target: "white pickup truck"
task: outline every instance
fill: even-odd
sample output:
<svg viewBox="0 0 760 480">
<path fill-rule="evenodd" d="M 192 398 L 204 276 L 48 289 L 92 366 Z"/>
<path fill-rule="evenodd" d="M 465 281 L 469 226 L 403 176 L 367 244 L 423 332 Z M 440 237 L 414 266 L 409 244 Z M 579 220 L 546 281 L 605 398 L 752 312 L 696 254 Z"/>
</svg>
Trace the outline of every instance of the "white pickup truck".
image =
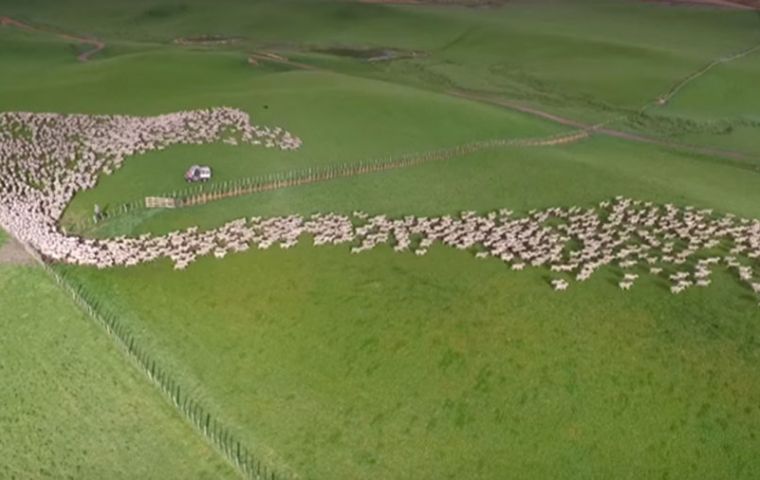
<svg viewBox="0 0 760 480">
<path fill-rule="evenodd" d="M 210 180 L 212 177 L 212 172 L 211 167 L 207 166 L 194 165 L 189 168 L 185 174 L 185 180 L 190 183 L 199 182 L 204 182 Z"/>
</svg>

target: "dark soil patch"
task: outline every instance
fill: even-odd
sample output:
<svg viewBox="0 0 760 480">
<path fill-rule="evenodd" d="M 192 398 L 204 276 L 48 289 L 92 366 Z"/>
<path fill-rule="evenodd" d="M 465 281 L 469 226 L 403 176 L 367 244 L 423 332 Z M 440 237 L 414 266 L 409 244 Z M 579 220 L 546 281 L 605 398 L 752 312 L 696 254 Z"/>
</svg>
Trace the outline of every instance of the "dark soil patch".
<svg viewBox="0 0 760 480">
<path fill-rule="evenodd" d="M 181 15 L 187 12 L 189 9 L 187 5 L 180 2 L 179 4 L 157 5 L 144 10 L 138 17 L 139 20 L 164 20 Z"/>
<path fill-rule="evenodd" d="M 237 43 L 243 40 L 243 37 L 216 35 L 198 35 L 200 36 L 186 37 L 181 37 L 174 40 L 174 44 L 185 45 L 224 45 Z"/>
<path fill-rule="evenodd" d="M 333 47 L 322 47 L 312 48 L 309 50 L 319 53 L 324 53 L 337 56 L 346 57 L 368 62 L 388 61 L 404 59 L 418 58 L 424 54 L 416 51 L 409 51 L 390 48 L 368 47 L 335 46 Z"/>
</svg>

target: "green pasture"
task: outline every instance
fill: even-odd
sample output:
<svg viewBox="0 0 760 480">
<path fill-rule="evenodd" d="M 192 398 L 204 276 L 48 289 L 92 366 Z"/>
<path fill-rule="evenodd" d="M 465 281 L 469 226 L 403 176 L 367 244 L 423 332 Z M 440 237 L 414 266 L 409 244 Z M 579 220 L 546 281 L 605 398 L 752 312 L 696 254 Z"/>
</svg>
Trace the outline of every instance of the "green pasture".
<svg viewBox="0 0 760 480">
<path fill-rule="evenodd" d="M 686 85 L 667 107 L 668 112 L 696 117 L 701 119 L 722 118 L 743 118 L 760 123 L 760 100 L 753 93 L 753 88 L 760 73 L 760 50 L 743 58 L 730 63 L 717 66 L 698 80 Z"/>
<path fill-rule="evenodd" d="M 478 262 L 471 254 L 437 246 L 423 259 L 382 247 L 368 254 L 350 255 L 348 246 L 313 248 L 306 242 L 295 249 L 258 251 L 217 259 L 205 258 L 178 275 L 166 261 L 135 268 L 110 270 L 68 269 L 125 318 L 198 395 L 215 408 L 214 414 L 238 428 L 238 434 L 283 471 L 296 471 L 308 478 L 501 478 L 504 471 L 515 477 L 591 478 L 673 476 L 698 479 L 706 470 L 749 479 L 760 467 L 754 460 L 753 422 L 760 420 L 750 404 L 760 391 L 716 395 L 709 385 L 732 383 L 754 371 L 750 362 L 760 354 L 756 344 L 760 317 L 756 299 L 727 274 L 709 289 L 674 298 L 662 280 L 646 280 L 630 295 L 621 294 L 615 282 L 620 273 L 610 270 L 560 296 L 549 289 L 547 272 L 515 273 L 496 261 Z M 126 216 L 102 226 L 102 234 L 161 232 L 197 225 L 207 229 L 239 216 L 362 210 L 373 213 L 434 215 L 468 209 L 485 211 L 506 206 L 520 211 L 557 205 L 589 205 L 617 194 L 715 208 L 753 217 L 760 215 L 756 173 L 744 166 L 601 138 L 562 148 L 498 150 L 422 166 L 226 200 L 198 207 L 153 213 L 146 218 Z M 705 360 L 720 351 L 734 352 L 726 362 L 745 373 L 732 373 Z"/>
<path fill-rule="evenodd" d="M 361 79 L 332 73 L 290 72 L 249 78 L 247 72 L 241 72 L 228 81 L 236 82 L 245 81 L 246 87 L 221 91 L 210 104 L 230 105 L 249 111 L 255 123 L 273 126 L 283 126 L 303 138 L 304 146 L 296 152 L 284 152 L 246 145 L 235 147 L 221 144 L 198 146 L 179 145 L 160 152 L 150 152 L 130 159 L 119 172 L 101 180 L 99 188 L 83 193 L 71 204 L 63 221 L 66 225 L 90 216 L 95 202 L 104 207 L 186 188 L 184 173 L 191 164 L 208 164 L 214 169 L 216 182 L 273 173 L 301 170 L 310 166 L 341 164 L 444 148 L 479 140 L 544 137 L 569 129 L 495 107 L 439 94 L 424 92 L 375 80 Z M 180 109 L 192 101 L 192 91 L 183 93 L 186 98 L 167 110 Z M 110 103 L 105 99 L 97 105 L 102 108 Z M 176 76 L 183 76 L 183 70 L 178 66 Z"/>
<path fill-rule="evenodd" d="M 608 271 L 562 295 L 550 291 L 545 272 L 515 273 L 497 261 L 476 261 L 470 253 L 435 246 L 427 257 L 393 253 L 388 246 L 362 255 L 350 255 L 345 247 L 312 247 L 306 244 L 287 251 L 277 248 L 231 256 L 222 261 L 205 257 L 177 276 L 166 262 L 104 272 L 73 268 L 79 278 L 132 324 L 150 346 L 171 364 L 194 393 L 216 408 L 215 414 L 236 426 L 240 436 L 282 470 L 297 472 L 304 478 L 754 478 L 760 470 L 756 455 L 760 422 L 758 372 L 760 313 L 753 297 L 730 276 L 721 276 L 715 286 L 675 297 L 662 280 L 644 280 L 628 295 L 615 286 L 620 273 Z"/>
<path fill-rule="evenodd" d="M 607 109 L 637 109 L 674 83 L 717 56 L 743 49 L 760 41 L 760 22 L 752 13 L 700 8 L 681 9 L 629 1 L 619 2 L 585 0 L 570 2 L 547 1 L 517 1 L 502 9 L 435 8 L 361 4 L 345 1 L 269 0 L 252 2 L 228 1 L 223 9 L 198 0 L 175 2 L 142 1 L 123 3 L 77 0 L 76 8 L 47 0 L 8 5 L 5 13 L 43 25 L 60 25 L 112 41 L 101 58 L 122 54 L 126 44 L 141 43 L 143 49 L 167 46 L 177 37 L 209 34 L 241 37 L 241 44 L 221 50 L 271 49 L 293 53 L 315 47 L 389 47 L 418 50 L 424 54 L 419 59 L 357 67 L 368 75 L 389 78 L 396 82 L 412 81 L 427 88 L 467 88 L 521 96 L 535 103 L 572 104 L 577 114 L 598 118 Z M 171 50 L 214 51 L 207 48 L 176 47 Z M 140 88 L 141 94 L 148 94 L 153 88 Z"/>
<path fill-rule="evenodd" d="M 249 111 L 254 123 L 284 127 L 305 140 L 301 151 L 282 152 L 251 146 L 178 146 L 129 158 L 122 169 L 74 199 L 60 223 L 94 236 L 167 232 L 192 226 L 211 228 L 243 216 L 361 210 L 398 216 L 578 205 L 589 206 L 618 195 L 760 217 L 757 55 L 718 67 L 681 91 L 667 107 L 638 111 L 703 64 L 760 42 L 760 22 L 756 14 L 698 7 L 681 8 L 630 1 L 515 1 L 500 9 L 371 5 L 345 1 L 230 1 L 223 6 L 197 0 L 116 2 L 38 0 L 3 4 L 0 14 L 102 38 L 109 46 L 84 65 L 74 60 L 78 48 L 53 36 L 0 28 L 0 110 L 146 115 L 224 105 Z M 272 468 L 304 479 L 703 478 L 753 479 L 760 476 L 760 369 L 760 311 L 755 297 L 732 276 L 722 272 L 711 287 L 671 296 L 664 281 L 647 277 L 626 294 L 617 289 L 618 270 L 609 269 L 559 295 L 550 290 L 547 271 L 514 272 L 495 260 L 476 261 L 471 253 L 435 246 L 426 257 L 394 253 L 387 247 L 352 256 L 347 246 L 313 248 L 306 239 L 296 247 L 204 258 L 177 273 L 166 260 L 136 267 L 105 270 L 58 266 L 100 300 L 192 395 Z M 0 476 L 74 478 L 217 478 L 234 475 L 95 327 L 75 311 L 41 272 L 8 267 L 0 271 L 0 322 L 5 322 L 0 366 L 14 372 L 5 388 L 13 413 L 0 419 L 12 434 L 0 436 L 1 456 L 13 460 Z M 88 226 L 94 203 L 105 207 L 183 188 L 183 173 L 190 164 L 211 164 L 219 181 L 435 149 L 485 139 L 542 137 L 570 130 L 547 120 L 451 95 L 455 90 L 513 100 L 550 113 L 675 140 L 748 153 L 745 160 L 712 157 L 600 136 L 558 147 L 494 149 L 444 161 L 220 201 L 188 209 L 140 211 Z M 323 52 L 330 48 L 390 47 L 420 52 L 416 58 L 374 63 Z M 221 48 L 176 46 L 173 38 L 205 34 L 242 36 L 241 43 Z M 313 69 L 263 61 L 249 66 L 246 55 L 257 50 L 274 50 Z"/>
<path fill-rule="evenodd" d="M 1 477 L 5 479 L 131 479 L 135 478 L 156 479 L 177 478 L 200 479 L 236 478 L 232 469 L 206 445 L 115 346 L 105 333 L 76 307 L 71 299 L 39 268 L 0 265 L 0 369 L 2 373 L 0 425 Z"/>
</svg>

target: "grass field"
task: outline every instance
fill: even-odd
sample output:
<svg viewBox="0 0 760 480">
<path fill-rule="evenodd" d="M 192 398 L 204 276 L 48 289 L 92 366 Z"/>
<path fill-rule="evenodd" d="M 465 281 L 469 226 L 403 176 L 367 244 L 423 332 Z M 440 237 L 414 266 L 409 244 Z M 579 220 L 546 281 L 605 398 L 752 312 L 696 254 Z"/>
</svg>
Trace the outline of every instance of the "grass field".
<svg viewBox="0 0 760 480">
<path fill-rule="evenodd" d="M 104 298 L 113 299 L 111 308 L 123 311 L 156 350 L 165 353 L 202 398 L 218 406 L 217 414 L 236 424 L 249 443 L 277 453 L 276 464 L 310 478 L 470 478 L 537 477 L 568 478 L 715 477 L 752 478 L 760 467 L 755 458 L 760 411 L 757 407 L 758 310 L 742 289 L 727 275 L 712 289 L 675 299 L 662 283 L 647 281 L 629 296 L 618 292 L 612 271 L 560 297 L 548 290 L 543 273 L 518 274 L 495 262 L 476 262 L 469 254 L 438 248 L 422 259 L 385 250 L 350 257 L 344 248 L 311 248 L 304 245 L 293 250 L 245 253 L 223 261 L 204 259 L 179 276 L 161 264 L 100 274 L 90 271 L 77 272 Z M 191 303 L 176 304 L 191 291 L 204 293 Z"/>
<path fill-rule="evenodd" d="M 0 448 L 3 460 L 0 464 L 0 477 L 8 479 L 57 478 L 83 479 L 176 478 L 208 479 L 235 478 L 234 472 L 206 446 L 172 408 L 126 359 L 96 325 L 86 317 L 40 268 L 0 265 L 0 348 L 3 353 L 0 361 L 3 383 L 0 389 L 0 402 L 4 406 L 0 415 Z"/>
<path fill-rule="evenodd" d="M 235 94 L 223 93 L 216 103 L 231 104 L 255 113 L 257 121 L 271 125 L 283 125 L 304 139 L 305 146 L 296 153 L 268 151 L 259 147 L 232 147 L 227 145 L 179 146 L 160 152 L 152 152 L 136 158 L 116 174 L 102 181 L 101 188 L 84 193 L 72 203 L 63 224 L 91 215 L 95 202 L 103 206 L 113 202 L 129 201 L 186 187 L 183 176 L 188 165 L 195 163 L 211 165 L 217 173 L 215 181 L 301 169 L 309 166 L 345 163 L 447 147 L 478 140 L 501 138 L 541 137 L 567 129 L 486 105 L 474 105 L 465 100 L 416 90 L 375 81 L 321 73 L 287 72 L 248 80 L 248 87 Z M 245 71 L 236 75 L 232 81 L 245 80 Z M 299 115 L 288 118 L 287 112 L 300 111 Z M 356 109 L 369 114 L 356 117 Z M 260 108 L 265 104 L 270 107 L 266 110 Z"/>
<path fill-rule="evenodd" d="M 734 62 L 715 69 L 696 82 L 684 89 L 668 107 L 668 110 L 704 119 L 737 117 L 760 121 L 758 114 L 760 107 L 759 101 L 751 92 L 752 79 L 757 77 L 760 70 L 760 51 Z"/>
<path fill-rule="evenodd" d="M 710 467 L 742 476 L 759 470 L 751 454 L 757 444 L 743 428 L 760 419 L 742 406 L 741 422 L 725 421 L 726 464 L 704 454 L 718 427 L 707 425 L 693 402 L 717 407 L 730 416 L 739 399 L 757 398 L 757 392 L 717 400 L 696 369 L 709 354 L 702 340 L 719 350 L 741 351 L 755 359 L 760 315 L 754 302 L 728 276 L 711 292 L 673 300 L 662 283 L 650 282 L 631 298 L 620 295 L 612 272 L 560 300 L 549 291 L 542 271 L 526 276 L 513 273 L 500 264 L 474 261 L 470 254 L 441 249 L 422 259 L 385 250 L 352 257 L 345 246 L 327 249 L 302 246 L 295 250 L 247 253 L 219 260 L 205 259 L 179 276 L 166 264 L 106 272 L 76 270 L 91 288 L 110 301 L 112 311 L 128 312 L 132 322 L 175 366 L 253 445 L 264 445 L 276 452 L 282 469 L 299 471 L 310 478 L 407 478 L 408 472 L 424 471 L 432 478 L 467 475 L 476 478 L 499 478 L 502 471 L 568 478 L 622 476 L 698 475 Z M 365 209 L 377 213 L 429 215 L 468 209 L 483 211 L 506 205 L 523 211 L 566 203 L 586 205 L 618 193 L 665 202 L 672 200 L 758 216 L 757 174 L 719 162 L 595 139 L 566 149 L 491 152 L 428 166 L 217 202 L 205 206 L 162 213 L 126 227 L 128 231 L 159 233 L 198 224 L 206 229 L 237 216 Z M 734 358 L 727 361 L 752 373 L 751 362 Z M 203 292 L 181 308 L 173 299 L 188 298 L 188 292 Z M 589 452 L 592 444 L 600 457 L 577 458 L 572 452 Z M 424 455 L 407 456 L 414 445 L 425 445 Z M 625 458 L 609 452 L 621 444 L 627 445 Z M 672 366 L 668 362 L 669 354 L 686 356 Z M 569 432 L 557 432 L 554 426 L 563 419 Z M 549 396 L 536 404 L 525 399 L 544 394 Z M 610 373 L 599 373 L 599 364 L 609 362 Z M 635 403 L 633 411 L 609 403 Z M 653 408 L 662 409 L 661 417 L 644 414 Z M 569 439 L 583 429 L 590 438 Z M 679 425 L 661 429 L 668 417 Z M 724 313 L 728 296 L 736 303 Z M 736 382 L 722 376 L 715 382 Z"/>
<path fill-rule="evenodd" d="M 243 216 L 361 210 L 385 215 L 435 215 L 506 207 L 522 213 L 535 208 L 594 204 L 617 195 L 711 208 L 752 218 L 760 218 L 760 97 L 753 87 L 760 53 L 719 66 L 682 89 L 666 106 L 640 110 L 681 80 L 715 59 L 760 43 L 760 23 L 755 13 L 697 7 L 676 7 L 628 1 L 512 2 L 500 9 L 374 5 L 337 1 L 229 1 L 224 8 L 195 0 L 121 3 L 78 0 L 72 5 L 42 0 L 3 4 L 0 15 L 104 39 L 108 47 L 84 64 L 74 60 L 80 49 L 53 36 L 0 27 L 0 109 L 144 115 L 222 105 L 249 111 L 254 123 L 281 126 L 304 138 L 304 146 L 294 153 L 225 145 L 177 146 L 128 159 L 124 167 L 74 199 L 60 222 L 70 230 L 96 236 L 158 234 L 192 226 L 210 228 Z M 426 257 L 394 253 L 387 247 L 352 256 L 347 246 L 314 248 L 306 242 L 290 250 L 274 249 L 200 260 L 178 273 L 165 261 L 135 267 L 101 270 L 57 265 L 118 315 L 156 359 L 258 456 L 279 473 L 305 479 L 572 478 L 758 478 L 760 442 L 760 309 L 749 291 L 725 273 L 710 288 L 673 296 L 664 281 L 647 278 L 626 294 L 616 287 L 620 272 L 610 269 L 558 296 L 549 290 L 547 271 L 514 272 L 495 260 L 475 261 L 470 253 L 434 246 Z M 31 438 L 51 439 L 42 453 L 30 455 L 22 424 L 5 437 L 11 475 L 41 466 L 32 477 L 215 478 L 234 475 L 92 324 L 72 312 L 49 326 L 50 312 L 65 312 L 66 300 L 39 270 L 0 269 L 6 307 L 31 320 L 6 325 L 5 345 L 25 368 L 44 359 L 38 385 L 12 375 L 9 405 L 22 412 L 30 400 L 47 429 Z M 665 139 L 744 153 L 741 159 L 694 153 L 598 135 L 577 143 L 553 147 L 506 147 L 418 166 L 229 199 L 187 209 L 136 211 L 93 226 L 88 222 L 94 205 L 109 206 L 183 188 L 183 172 L 193 163 L 213 165 L 217 181 L 430 150 L 485 139 L 546 137 L 575 128 L 543 118 L 451 94 L 464 93 L 520 102 L 537 111 Z M 372 63 L 326 51 L 369 47 L 419 51 L 413 58 Z M 208 34 L 241 36 L 241 42 L 223 47 L 185 47 L 171 43 L 176 37 Z M 70 376 L 72 407 L 60 416 L 42 384 Z M 245 60 L 253 51 L 275 51 L 300 64 Z M 65 369 L 73 350 L 87 368 Z M 81 411 L 93 416 L 83 428 Z M 147 419 L 135 426 L 135 411 Z M 45 325 L 43 339 L 31 334 Z M 34 305 L 40 296 L 54 303 Z"/>
</svg>

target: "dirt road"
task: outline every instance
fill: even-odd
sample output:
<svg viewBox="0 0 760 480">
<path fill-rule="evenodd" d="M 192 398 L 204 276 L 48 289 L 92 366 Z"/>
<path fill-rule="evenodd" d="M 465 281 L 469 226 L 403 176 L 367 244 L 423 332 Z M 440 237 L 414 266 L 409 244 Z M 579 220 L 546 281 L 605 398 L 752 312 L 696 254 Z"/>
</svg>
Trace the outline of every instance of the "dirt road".
<svg viewBox="0 0 760 480">
<path fill-rule="evenodd" d="M 248 60 L 249 64 L 256 65 L 261 61 L 281 64 L 304 70 L 320 70 L 318 67 L 300 62 L 295 62 L 284 56 L 271 52 L 258 52 L 249 55 Z"/>
<path fill-rule="evenodd" d="M 38 28 L 6 16 L 0 16 L 0 25 L 14 27 L 25 31 L 37 33 L 51 34 L 56 36 L 61 39 L 68 41 L 72 41 L 83 44 L 90 45 L 92 48 L 78 55 L 77 60 L 84 62 L 88 61 L 91 57 L 105 48 L 106 44 L 99 40 L 93 38 L 73 35 L 57 32 L 50 29 Z"/>
<path fill-rule="evenodd" d="M 742 153 L 723 149 L 685 144 L 634 133 L 608 128 L 603 124 L 593 125 L 545 111 L 522 103 L 461 90 L 447 92 L 459 97 L 490 104 L 538 117 L 562 125 L 579 129 L 590 134 L 599 134 L 631 141 L 656 145 L 689 152 L 746 161 L 750 157 Z M 83 62 L 89 60 L 92 56 L 105 48 L 105 43 L 93 38 L 73 35 L 57 32 L 50 29 L 38 28 L 6 16 L 0 16 L 0 25 L 13 27 L 28 31 L 55 35 L 62 39 L 91 45 L 93 48 L 82 53 L 76 58 Z M 760 50 L 759 44 L 738 53 L 719 58 L 704 68 L 696 72 L 680 82 L 656 102 L 662 105 L 687 83 L 697 78 L 716 65 L 738 59 Z M 279 63 L 306 70 L 319 70 L 319 68 L 311 65 L 293 61 L 276 53 L 263 51 L 251 54 L 247 59 L 253 66 L 262 61 Z M 751 6 L 727 0 L 691 0 L 691 2 L 712 4 L 747 9 L 755 9 Z"/>
<path fill-rule="evenodd" d="M 736 53 L 723 56 L 714 60 L 700 69 L 679 81 L 667 92 L 659 97 L 653 102 L 643 107 L 642 112 L 653 106 L 664 106 L 687 85 L 698 79 L 716 67 L 721 65 L 741 59 L 756 52 L 760 51 L 760 43 Z"/>
<path fill-rule="evenodd" d="M 592 134 L 598 134 L 640 143 L 656 145 L 678 150 L 705 155 L 727 158 L 735 160 L 747 160 L 751 158 L 743 153 L 715 148 L 680 143 L 648 136 L 641 134 L 608 128 L 603 124 L 592 125 L 564 117 L 513 101 L 496 98 L 463 91 L 451 91 L 450 94 L 471 100 L 487 103 L 534 116 L 566 126 L 580 129 Z"/>
</svg>

